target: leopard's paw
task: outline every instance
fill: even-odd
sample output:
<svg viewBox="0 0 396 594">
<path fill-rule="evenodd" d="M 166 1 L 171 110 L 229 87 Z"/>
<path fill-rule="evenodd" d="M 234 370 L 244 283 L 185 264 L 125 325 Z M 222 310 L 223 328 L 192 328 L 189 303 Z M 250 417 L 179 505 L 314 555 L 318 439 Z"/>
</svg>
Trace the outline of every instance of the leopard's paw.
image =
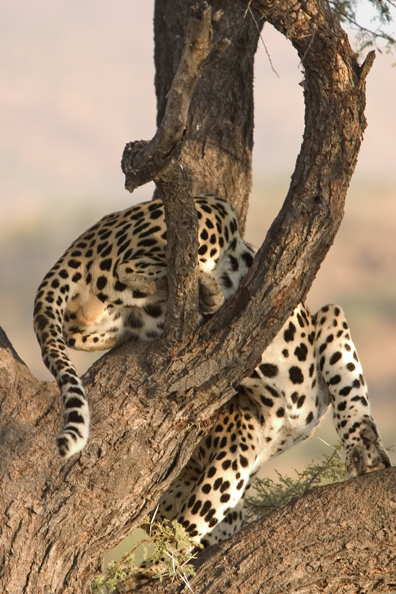
<svg viewBox="0 0 396 594">
<path fill-rule="evenodd" d="M 346 449 L 346 457 L 345 464 L 348 477 L 354 477 L 378 470 L 390 467 L 392 466 L 390 459 L 382 443 L 375 424 L 371 419 L 364 419 L 356 431 L 357 437 L 356 442 Z"/>
<path fill-rule="evenodd" d="M 220 287 L 214 278 L 207 273 L 201 270 L 199 273 L 199 303 L 200 309 L 203 314 L 213 314 L 224 304 L 224 296 Z"/>
</svg>

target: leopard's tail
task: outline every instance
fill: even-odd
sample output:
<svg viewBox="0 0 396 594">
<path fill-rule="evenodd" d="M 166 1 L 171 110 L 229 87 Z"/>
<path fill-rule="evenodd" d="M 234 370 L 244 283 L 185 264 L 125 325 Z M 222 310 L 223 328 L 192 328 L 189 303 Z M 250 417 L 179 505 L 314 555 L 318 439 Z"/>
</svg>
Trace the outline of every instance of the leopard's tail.
<svg viewBox="0 0 396 594">
<path fill-rule="evenodd" d="M 61 431 L 56 441 L 57 451 L 62 458 L 68 458 L 83 449 L 87 442 L 89 430 L 89 409 L 84 389 L 75 369 L 68 356 L 62 330 L 64 317 L 69 296 L 71 295 L 81 274 L 78 269 L 83 265 L 77 261 L 72 276 L 61 276 L 58 271 L 63 262 L 63 256 L 46 276 L 39 287 L 35 300 L 34 313 L 34 329 L 41 348 L 43 361 L 55 378 L 62 394 L 64 406 L 64 423 Z"/>
</svg>

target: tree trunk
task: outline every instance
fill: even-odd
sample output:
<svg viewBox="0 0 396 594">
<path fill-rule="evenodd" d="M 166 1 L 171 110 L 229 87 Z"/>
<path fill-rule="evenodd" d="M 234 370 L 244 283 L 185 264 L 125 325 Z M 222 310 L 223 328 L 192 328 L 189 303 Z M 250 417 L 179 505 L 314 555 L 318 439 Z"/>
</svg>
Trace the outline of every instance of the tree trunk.
<svg viewBox="0 0 396 594">
<path fill-rule="evenodd" d="M 238 214 L 240 225 L 244 229 L 252 180 L 251 172 L 253 140 L 253 74 L 254 58 L 259 38 L 260 29 L 252 18 L 245 18 L 246 6 L 239 0 L 215 0 L 210 2 L 214 11 L 222 10 L 223 14 L 215 30 L 215 34 L 233 41 L 221 60 L 205 69 L 192 101 L 181 157 L 181 161 L 192 181 L 192 190 L 194 195 L 207 193 L 224 197 L 233 205 Z M 185 38 L 186 27 L 194 1 L 174 0 L 165 2 L 156 0 L 155 9 L 155 62 L 156 72 L 155 83 L 157 98 L 157 125 L 161 123 L 166 103 L 167 94 L 178 66 Z"/>
<path fill-rule="evenodd" d="M 64 464 L 55 454 L 54 442 L 61 420 L 61 401 L 56 384 L 36 381 L 14 351 L 4 333 L 0 333 L 0 428 L 2 455 L 0 465 L 0 585 L 6 594 L 35 593 L 87 593 L 93 576 L 101 570 L 101 556 L 139 525 L 186 463 L 197 442 L 214 421 L 216 412 L 234 393 L 233 386 L 253 370 L 263 352 L 296 304 L 305 296 L 341 222 L 346 192 L 354 169 L 364 129 L 365 82 L 373 57 L 360 68 L 341 28 L 321 2 L 289 2 L 218 0 L 212 6 L 223 9 L 223 17 L 213 22 L 215 40 L 231 39 L 231 45 L 221 59 L 206 66 L 192 101 L 180 158 L 195 193 L 218 193 L 232 202 L 244 224 L 250 187 L 253 119 L 252 83 L 254 54 L 259 33 L 250 11 L 254 9 L 256 22 L 264 17 L 289 38 L 298 51 L 305 69 L 306 124 L 303 144 L 285 203 L 269 232 L 242 287 L 206 325 L 191 337 L 191 317 L 169 313 L 167 332 L 159 341 L 145 344 L 126 344 L 101 357 L 83 377 L 93 415 L 89 447 Z M 156 6 L 156 51 L 158 108 L 159 120 L 163 119 L 165 100 L 181 54 L 192 0 L 158 0 Z M 304 510 L 298 503 L 294 531 L 286 532 L 289 511 L 275 515 L 292 549 L 299 540 L 298 510 Z M 174 236 L 187 233 L 177 219 L 169 236 L 170 270 L 180 257 Z M 359 533 L 343 553 L 343 558 L 355 562 L 354 549 Z M 245 563 L 238 561 L 239 579 L 252 579 Z M 379 556 L 376 571 L 385 572 L 389 558 Z M 264 522 L 269 548 L 273 527 L 271 518 Z M 323 505 L 334 486 L 316 492 Z M 184 283 L 176 280 L 170 288 L 172 297 Z M 361 479 L 346 486 L 353 491 L 365 484 Z M 387 482 L 376 486 L 383 497 L 387 497 Z M 370 513 L 370 506 L 359 501 L 361 515 Z M 171 196 L 174 187 L 171 182 L 162 189 Z M 266 584 L 267 577 L 263 568 L 259 579 Z M 318 544 L 316 557 L 325 560 Z M 362 571 L 368 568 L 363 555 Z M 183 294 L 178 303 L 187 303 Z M 188 299 L 194 300 L 192 288 Z"/>
</svg>

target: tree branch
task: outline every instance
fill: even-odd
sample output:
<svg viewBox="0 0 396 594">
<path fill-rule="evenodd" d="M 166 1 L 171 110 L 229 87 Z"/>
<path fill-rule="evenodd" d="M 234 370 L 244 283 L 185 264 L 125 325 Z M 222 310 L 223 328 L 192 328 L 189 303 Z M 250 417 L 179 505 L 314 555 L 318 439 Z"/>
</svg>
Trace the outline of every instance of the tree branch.
<svg viewBox="0 0 396 594">
<path fill-rule="evenodd" d="M 215 15 L 212 21 L 212 8 L 205 3 L 195 6 L 192 12 L 193 16 L 189 21 L 184 48 L 179 65 L 168 94 L 168 98 L 164 115 L 156 133 L 150 142 L 142 141 L 128 143 L 124 150 L 121 166 L 126 177 L 125 188 L 131 192 L 138 187 L 154 179 L 159 173 L 172 156 L 177 156 L 179 145 L 186 128 L 187 118 L 193 94 L 203 69 L 212 62 L 221 58 L 231 42 L 227 39 L 223 39 L 217 44 L 213 39 L 212 22 L 216 22 L 219 18 L 219 14 Z"/>
<path fill-rule="evenodd" d="M 167 230 L 167 278 L 169 294 L 163 338 L 163 344 L 185 344 L 189 342 L 196 328 L 198 308 L 198 220 L 194 202 L 191 192 L 191 185 L 183 169 L 177 161 L 171 160 L 168 166 L 162 171 L 156 180 L 157 187 L 161 190 L 161 195 L 164 205 Z"/>
<path fill-rule="evenodd" d="M 150 142 L 140 141 L 126 144 L 122 160 L 122 169 L 126 176 L 125 187 L 131 192 L 137 187 L 155 179 L 164 203 L 167 226 L 167 240 L 169 305 L 167 309 L 164 333 L 162 343 L 167 344 L 188 342 L 196 327 L 198 306 L 197 267 L 198 243 L 197 238 L 198 225 L 197 217 L 191 192 L 191 184 L 182 168 L 173 159 L 180 151 L 181 143 L 187 124 L 187 118 L 193 93 L 204 68 L 215 61 L 220 59 L 230 44 L 229 40 L 224 38 L 217 42 L 213 38 L 212 24 L 218 22 L 221 17 L 221 12 L 216 13 L 212 19 L 212 8 L 205 2 L 192 7 L 182 56 L 170 89 L 164 115 L 155 135 Z"/>
<path fill-rule="evenodd" d="M 359 592 L 368 592 L 394 593 L 396 589 L 396 469 L 388 469 L 360 477 L 347 482 L 314 488 L 296 501 L 247 526 L 231 538 L 199 554 L 196 577 L 189 581 L 194 594 L 291 594 L 355 594 Z M 160 583 L 153 580 L 138 590 L 139 594 L 171 594 L 191 591 L 186 587 L 181 587 L 181 581 Z M 134 590 L 122 589 L 129 594 Z"/>
</svg>

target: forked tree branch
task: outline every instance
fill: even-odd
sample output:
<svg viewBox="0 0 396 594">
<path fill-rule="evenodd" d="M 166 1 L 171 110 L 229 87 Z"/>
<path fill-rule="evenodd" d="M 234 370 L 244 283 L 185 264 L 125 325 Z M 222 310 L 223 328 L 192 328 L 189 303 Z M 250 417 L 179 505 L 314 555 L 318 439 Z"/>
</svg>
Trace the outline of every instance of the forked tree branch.
<svg viewBox="0 0 396 594">
<path fill-rule="evenodd" d="M 306 124 L 303 143 L 286 201 L 271 229 L 242 287 L 200 331 L 187 341 L 191 328 L 191 317 L 186 323 L 181 319 L 171 341 L 122 346 L 101 358 L 83 377 L 93 415 L 90 441 L 85 451 L 64 463 L 55 456 L 54 440 L 62 417 L 59 393 L 54 383 L 37 382 L 15 355 L 4 334 L 0 335 L 0 430 L 2 454 L 0 458 L 0 543 L 1 557 L 0 589 L 8 594 L 35 593 L 79 594 L 88 591 L 92 576 L 100 570 L 102 551 L 115 545 L 136 526 L 140 524 L 187 461 L 201 436 L 212 425 L 217 409 L 233 395 L 235 385 L 255 367 L 261 355 L 297 302 L 304 298 L 341 222 L 345 196 L 357 159 L 365 123 L 365 80 L 369 63 L 361 69 L 343 31 L 320 0 L 274 2 L 266 0 L 251 4 L 259 14 L 289 36 L 299 53 L 306 72 Z M 156 176 L 167 162 L 184 131 L 175 116 L 147 152 L 147 145 L 134 146 L 133 160 L 124 158 L 124 167 L 132 185 Z M 229 29 L 240 29 L 245 23 L 236 19 L 238 2 L 229 0 L 224 3 L 224 19 Z M 241 63 L 254 59 L 253 43 L 237 46 Z M 193 138 L 194 131 L 188 126 L 181 156 L 182 167 L 188 157 Z M 203 74 L 216 86 L 219 62 L 210 65 Z M 227 146 L 219 142 L 221 156 L 215 163 L 231 161 Z M 189 84 L 180 79 L 181 97 L 190 97 L 192 75 Z M 179 221 L 174 221 L 174 238 L 186 231 Z M 139 162 L 139 156 L 152 152 L 152 160 Z M 188 299 L 195 300 L 196 289 L 192 286 Z M 216 128 L 218 114 L 214 114 L 212 128 Z M 188 298 L 180 295 L 179 306 Z M 171 290 L 177 295 L 177 281 Z M 214 186 L 226 185 L 213 180 Z M 151 163 L 161 163 L 159 170 Z M 177 318 L 177 310 L 169 315 Z"/>
<path fill-rule="evenodd" d="M 187 118 L 193 94 L 203 69 L 221 57 L 231 43 L 226 37 L 218 41 L 214 39 L 213 27 L 221 17 L 221 12 L 212 15 L 212 8 L 206 3 L 194 5 L 188 26 L 184 48 L 178 68 L 169 91 L 165 112 L 154 138 L 150 142 L 141 141 L 129 143 L 125 147 L 122 162 L 122 168 L 126 178 L 125 187 L 130 191 L 150 181 L 155 180 L 164 203 L 167 228 L 168 281 L 169 297 L 163 339 L 168 344 L 189 342 L 196 327 L 198 304 L 197 268 L 198 242 L 197 238 L 198 222 L 191 191 L 191 183 L 182 168 L 175 160 L 180 151 L 182 139 L 187 126 Z"/>
</svg>

